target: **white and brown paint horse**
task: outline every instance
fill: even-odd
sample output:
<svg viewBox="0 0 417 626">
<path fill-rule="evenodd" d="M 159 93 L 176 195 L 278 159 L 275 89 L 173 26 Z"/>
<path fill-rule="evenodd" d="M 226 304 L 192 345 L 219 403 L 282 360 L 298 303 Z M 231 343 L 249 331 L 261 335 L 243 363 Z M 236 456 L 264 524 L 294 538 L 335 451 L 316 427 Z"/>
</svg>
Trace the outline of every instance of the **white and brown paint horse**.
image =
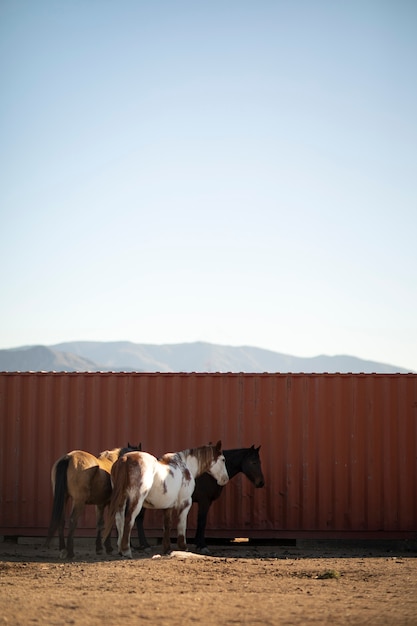
<svg viewBox="0 0 417 626">
<path fill-rule="evenodd" d="M 60 558 L 73 558 L 74 554 L 73 536 L 80 516 L 87 504 L 95 505 L 97 522 L 96 553 L 100 554 L 103 550 L 101 534 L 104 527 L 104 509 L 109 503 L 112 491 L 110 473 L 113 465 L 120 455 L 133 450 L 141 450 L 141 445 L 132 447 L 129 443 L 126 448 L 117 448 L 101 452 L 97 457 L 83 450 L 75 450 L 66 454 L 58 459 L 52 466 L 51 477 L 53 496 L 53 504 L 49 529 L 46 544 L 47 548 L 58 527 Z M 67 542 L 65 546 L 64 530 L 65 524 L 65 508 L 70 497 L 72 501 Z M 106 552 L 110 553 L 112 549 L 110 537 L 105 542 Z"/>
<path fill-rule="evenodd" d="M 121 555 L 132 558 L 130 539 L 131 531 L 137 516 L 142 508 L 164 509 L 164 529 L 162 549 L 165 555 L 171 551 L 170 534 L 172 510 L 176 510 L 178 515 L 177 530 L 177 543 L 180 550 L 186 550 L 186 525 L 188 513 L 192 503 L 192 495 L 195 485 L 195 478 L 208 471 L 216 480 L 219 485 L 225 485 L 229 480 L 220 441 L 216 445 L 209 445 L 166 454 L 159 459 L 145 452 L 130 452 L 120 457 L 112 467 L 111 476 L 113 488 L 104 535 L 105 541 L 109 537 L 115 520 L 118 533 L 118 550 Z"/>
<path fill-rule="evenodd" d="M 205 537 L 205 531 L 208 513 L 212 503 L 220 497 L 223 489 L 210 474 L 205 473 L 196 478 L 194 491 L 192 495 L 192 502 L 198 504 L 197 527 L 195 538 L 196 549 L 199 553 L 206 554 L 210 554 Z M 250 448 L 223 450 L 226 464 L 226 468 L 229 476 L 229 480 L 241 472 L 247 477 L 256 488 L 264 487 L 265 483 L 264 477 L 262 472 L 260 454 L 259 455 L 260 445 L 257 449 L 253 444 Z M 136 519 L 140 548 L 146 548 L 149 546 L 144 533 L 143 523 L 145 514 L 144 507 Z"/>
</svg>

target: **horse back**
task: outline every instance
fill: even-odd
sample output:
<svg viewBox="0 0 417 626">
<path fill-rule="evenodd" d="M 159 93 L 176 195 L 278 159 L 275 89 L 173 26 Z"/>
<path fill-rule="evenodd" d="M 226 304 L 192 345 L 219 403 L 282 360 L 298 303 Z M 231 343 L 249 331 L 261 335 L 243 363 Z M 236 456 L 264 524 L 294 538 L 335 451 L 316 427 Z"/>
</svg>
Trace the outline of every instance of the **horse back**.
<svg viewBox="0 0 417 626">
<path fill-rule="evenodd" d="M 111 495 L 111 487 L 110 474 L 112 464 L 106 460 L 103 462 L 93 455 L 87 452 L 80 450 L 75 450 L 67 454 L 68 459 L 67 482 L 69 495 L 76 501 L 87 504 L 102 505 L 107 503 Z"/>
<path fill-rule="evenodd" d="M 121 511 L 125 507 L 128 500 L 133 495 L 131 491 L 138 491 L 141 487 L 141 457 L 138 455 L 145 455 L 148 453 L 133 452 L 129 452 L 119 458 L 113 465 L 111 469 L 111 479 L 112 491 L 109 506 L 107 520 L 102 538 L 106 539 L 110 534 L 115 519 L 116 513 Z"/>
<path fill-rule="evenodd" d="M 88 452 L 81 450 L 73 450 L 66 455 L 70 461 L 70 465 L 74 470 L 79 471 L 93 467 L 98 466 L 98 458 L 92 454 Z"/>
<path fill-rule="evenodd" d="M 177 507 L 180 501 L 188 500 L 191 496 L 196 481 L 186 466 L 179 466 L 175 463 L 165 461 L 157 461 L 154 470 L 153 475 L 149 475 L 149 479 L 144 480 L 144 488 L 149 488 L 143 507 L 150 508 L 163 509 Z"/>
<path fill-rule="evenodd" d="M 127 490 L 141 487 L 144 481 L 150 473 L 150 468 L 155 460 L 150 454 L 142 452 L 129 452 L 118 459 L 113 465 L 111 471 L 111 480 L 113 488 L 112 502 L 120 504 L 123 497 L 127 497 Z M 153 479 L 153 470 L 151 473 Z"/>
</svg>

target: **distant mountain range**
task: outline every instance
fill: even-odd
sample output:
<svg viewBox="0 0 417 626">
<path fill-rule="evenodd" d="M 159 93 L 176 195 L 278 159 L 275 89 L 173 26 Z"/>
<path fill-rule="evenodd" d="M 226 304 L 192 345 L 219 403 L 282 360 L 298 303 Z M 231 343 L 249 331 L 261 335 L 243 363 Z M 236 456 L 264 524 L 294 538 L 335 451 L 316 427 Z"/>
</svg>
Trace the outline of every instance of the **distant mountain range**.
<svg viewBox="0 0 417 626">
<path fill-rule="evenodd" d="M 146 344 L 137 344 L 130 342 L 91 342 L 84 341 L 62 343 L 50 346 L 25 346 L 12 349 L 0 350 L 0 371 L 56 371 L 79 372 L 111 371 L 164 372 L 243 372 L 258 373 L 265 372 L 320 373 L 324 372 L 357 373 L 405 373 L 410 371 L 403 368 L 388 364 L 364 360 L 349 355 L 328 356 L 324 355 L 308 358 L 297 357 L 249 346 L 233 347 L 202 342 L 158 345 Z"/>
</svg>

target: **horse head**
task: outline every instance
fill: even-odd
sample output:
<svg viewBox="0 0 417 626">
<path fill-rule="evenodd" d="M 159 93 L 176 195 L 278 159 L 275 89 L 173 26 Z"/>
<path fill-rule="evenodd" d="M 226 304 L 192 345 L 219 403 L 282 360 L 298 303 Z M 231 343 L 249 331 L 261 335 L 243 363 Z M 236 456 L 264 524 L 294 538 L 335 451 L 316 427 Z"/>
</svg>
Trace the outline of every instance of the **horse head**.
<svg viewBox="0 0 417 626">
<path fill-rule="evenodd" d="M 129 452 L 140 451 L 142 451 L 142 444 L 140 443 L 137 445 L 132 445 L 128 442 L 127 446 L 123 448 L 120 448 L 119 457 L 120 457 Z"/>
<path fill-rule="evenodd" d="M 257 489 L 265 486 L 265 482 L 261 467 L 261 462 L 259 454 L 260 446 L 256 449 L 253 444 L 248 450 L 242 462 L 242 471 L 254 485 Z"/>
</svg>

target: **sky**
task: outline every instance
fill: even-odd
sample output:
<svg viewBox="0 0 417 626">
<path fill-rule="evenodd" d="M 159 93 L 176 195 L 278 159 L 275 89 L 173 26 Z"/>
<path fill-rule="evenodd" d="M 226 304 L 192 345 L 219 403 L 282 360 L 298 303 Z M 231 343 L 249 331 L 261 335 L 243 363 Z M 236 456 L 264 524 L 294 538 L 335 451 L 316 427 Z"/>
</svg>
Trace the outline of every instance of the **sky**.
<svg viewBox="0 0 417 626">
<path fill-rule="evenodd" d="M 0 281 L 0 348 L 74 341 L 127 341 L 156 344 L 202 341 L 234 346 L 254 346 L 297 356 L 346 354 L 417 370 L 417 3 L 413 0 L 291 0 L 211 0 L 207 2 L 175 0 L 0 0 Z"/>
</svg>

